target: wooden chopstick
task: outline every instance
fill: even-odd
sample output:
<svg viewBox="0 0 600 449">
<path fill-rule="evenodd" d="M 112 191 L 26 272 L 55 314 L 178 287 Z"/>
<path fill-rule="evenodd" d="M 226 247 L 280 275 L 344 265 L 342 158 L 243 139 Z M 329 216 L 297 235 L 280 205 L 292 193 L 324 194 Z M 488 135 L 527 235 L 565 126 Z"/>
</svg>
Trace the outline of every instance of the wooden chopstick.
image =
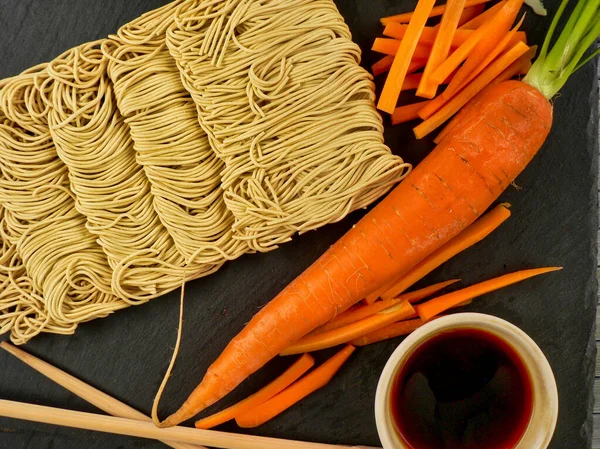
<svg viewBox="0 0 600 449">
<path fill-rule="evenodd" d="M 71 375 L 36 357 L 6 342 L 0 342 L 0 347 L 16 357 L 34 369 L 83 399 L 102 410 L 114 416 L 152 422 L 151 419 L 137 410 L 99 390 L 91 386 Z M 163 443 L 175 449 L 208 449 L 202 446 L 193 445 L 182 443 L 163 441 Z"/>
<path fill-rule="evenodd" d="M 0 400 L 0 416 L 69 427 L 165 441 L 176 441 L 194 444 L 198 444 L 225 449 L 374 449 L 361 446 L 344 446 L 297 441 L 197 429 L 178 426 L 167 428 L 157 428 L 154 423 L 130 419 L 69 410 L 5 400 Z"/>
</svg>

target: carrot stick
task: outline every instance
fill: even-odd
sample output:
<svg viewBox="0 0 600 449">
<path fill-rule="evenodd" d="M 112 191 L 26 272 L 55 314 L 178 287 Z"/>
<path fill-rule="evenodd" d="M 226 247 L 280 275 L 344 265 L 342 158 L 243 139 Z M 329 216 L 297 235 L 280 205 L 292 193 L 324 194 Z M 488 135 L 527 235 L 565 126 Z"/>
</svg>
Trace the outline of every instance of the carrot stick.
<svg viewBox="0 0 600 449">
<path fill-rule="evenodd" d="M 384 35 L 390 38 L 400 40 L 404 37 L 408 24 L 389 23 L 385 28 L 383 32 Z M 425 27 L 419 41 L 419 45 L 425 45 L 423 46 L 433 45 L 438 33 L 438 27 Z M 451 43 L 451 48 L 457 48 L 465 42 L 476 31 L 472 30 L 462 29 L 457 29 Z M 517 32 L 518 39 L 526 43 L 526 33 L 522 31 Z"/>
<path fill-rule="evenodd" d="M 515 37 L 520 38 L 516 34 L 518 29 L 524 20 L 524 15 L 519 24 L 508 33 L 500 41 L 479 64 L 480 65 L 471 71 L 470 61 L 476 60 L 471 58 L 472 54 L 452 79 L 445 91 L 421 109 L 418 114 L 420 118 L 427 119 L 440 108 L 445 104 L 470 82 L 474 79 L 490 64 L 494 61 L 495 58 L 507 48 L 511 48 L 519 41 L 514 39 Z M 471 73 L 465 74 L 464 68 Z"/>
<path fill-rule="evenodd" d="M 385 299 L 395 298 L 411 286 L 452 257 L 482 240 L 490 234 L 509 218 L 511 214 L 507 204 L 500 204 L 476 221 L 464 231 L 427 257 L 385 290 L 380 296 Z"/>
<path fill-rule="evenodd" d="M 416 13 L 416 8 L 415 11 L 386 17 L 380 19 L 381 25 L 386 25 L 392 22 L 403 23 L 407 23 L 411 21 L 413 17 Z M 441 5 L 432 8 L 427 18 L 433 17 L 440 16 L 444 13 L 446 9 L 446 5 Z M 466 7 L 470 7 L 488 2 L 489 0 L 467 0 L 465 6 Z"/>
<path fill-rule="evenodd" d="M 372 65 L 371 69 L 374 76 L 377 76 L 388 71 L 391 67 L 394 57 L 393 55 L 387 55 Z"/>
<path fill-rule="evenodd" d="M 428 101 L 426 101 L 416 103 L 402 106 L 395 108 L 391 118 L 392 124 L 395 125 L 420 118 L 418 112 L 427 105 Z"/>
<path fill-rule="evenodd" d="M 304 354 L 282 374 L 263 388 L 245 399 L 217 413 L 199 420 L 195 422 L 195 427 L 201 429 L 209 429 L 233 419 L 259 406 L 278 394 L 292 384 L 308 371 L 315 363 L 314 358 L 308 354 Z"/>
<path fill-rule="evenodd" d="M 420 82 L 422 77 L 422 73 L 414 73 L 406 76 L 405 80 L 402 87 L 402 91 L 415 90 L 418 86 Z"/>
<path fill-rule="evenodd" d="M 401 40 L 404 36 L 408 27 L 406 24 L 390 23 L 384 28 L 383 35 L 384 35 L 390 38 Z M 436 27 L 425 27 L 419 41 L 419 45 L 433 45 L 440 29 Z M 458 47 L 468 39 L 474 32 L 473 30 L 457 30 L 451 41 L 451 47 Z"/>
<path fill-rule="evenodd" d="M 485 8 L 485 4 L 481 3 L 470 7 L 465 7 L 459 21 L 458 26 L 461 27 L 472 20 L 476 17 L 482 14 Z"/>
<path fill-rule="evenodd" d="M 393 114 L 394 110 L 412 59 L 414 55 L 422 31 L 435 2 L 435 0 L 419 0 L 406 33 L 400 44 L 399 48 L 385 83 L 377 105 L 378 109 Z"/>
<path fill-rule="evenodd" d="M 413 129 L 416 136 L 419 140 L 439 127 L 457 112 L 476 95 L 488 85 L 515 61 L 529 50 L 529 47 L 521 42 L 520 42 L 495 61 L 470 84 L 435 113 L 428 119 Z"/>
<path fill-rule="evenodd" d="M 387 55 L 396 55 L 400 46 L 401 42 L 400 40 L 388 38 L 376 38 L 373 44 L 371 49 L 373 51 Z M 426 44 L 421 44 L 419 43 L 416 47 L 413 55 L 413 59 L 427 59 L 431 52 L 431 46 Z"/>
<path fill-rule="evenodd" d="M 466 41 L 451 54 L 450 57 L 443 62 L 432 75 L 433 80 L 439 79 L 443 80 L 451 73 L 458 68 L 461 63 L 465 60 L 483 38 L 495 28 L 494 22 L 501 17 L 505 8 L 501 8 L 494 16 L 489 19 L 480 27 L 473 32 Z"/>
<path fill-rule="evenodd" d="M 416 93 L 417 96 L 430 99 L 436 95 L 438 87 L 446 77 L 438 81 L 433 80 L 431 75 L 448 56 L 450 49 L 462 12 L 463 12 L 466 0 L 448 0 L 447 7 L 443 14 L 434 44 L 433 44 L 429 58 L 424 71 L 423 76 Z"/>
<path fill-rule="evenodd" d="M 454 279 L 434 284 L 430 286 L 417 290 L 399 295 L 396 299 L 398 301 L 407 301 L 413 304 L 422 300 L 436 293 L 446 287 L 460 281 L 460 279 Z"/>
<path fill-rule="evenodd" d="M 236 417 L 236 423 L 243 428 L 251 428 L 259 426 L 272 419 L 312 393 L 328 384 L 333 377 L 339 370 L 355 350 L 354 346 L 348 345 L 314 370 L 303 377 L 274 397 L 256 408 Z"/>
<path fill-rule="evenodd" d="M 480 15 L 475 17 L 471 20 L 465 23 L 461 27 L 461 29 L 466 30 L 475 30 L 480 27 L 490 19 L 496 15 L 504 6 L 507 2 L 507 0 L 503 0 L 498 3 L 492 6 L 488 9 L 480 14 Z"/>
<path fill-rule="evenodd" d="M 555 271 L 561 270 L 563 267 L 549 267 L 545 268 L 525 270 L 512 273 L 488 280 L 460 290 L 455 291 L 439 297 L 430 300 L 425 303 L 415 306 L 416 311 L 423 321 L 427 321 L 439 314 L 465 301 L 499 289 L 535 276 Z"/>
<path fill-rule="evenodd" d="M 447 90 L 451 90 L 446 94 L 449 98 L 454 93 L 466 85 L 469 81 L 473 79 L 486 67 L 502 52 L 508 47 L 509 43 L 524 20 L 524 16 L 515 28 L 510 30 L 511 25 L 514 21 L 524 0 L 509 0 L 505 7 L 498 13 L 494 19 L 493 25 L 482 39 L 478 43 L 455 75 Z"/>
<path fill-rule="evenodd" d="M 372 304 L 361 306 L 353 310 L 342 313 L 321 328 L 318 333 L 333 330 L 354 323 L 391 307 L 400 302 L 393 299 L 383 301 L 378 301 Z"/>
<path fill-rule="evenodd" d="M 386 340 L 400 336 L 409 334 L 426 323 L 419 318 L 415 319 L 407 320 L 397 322 L 378 330 L 365 335 L 356 339 L 352 340 L 351 344 L 360 347 Z"/>
<path fill-rule="evenodd" d="M 538 46 L 531 46 L 528 52 L 523 55 L 489 84 L 488 87 L 510 79 L 517 75 L 523 75 L 527 74 L 532 65 L 531 60 L 535 55 Z M 458 124 L 463 122 L 462 117 L 469 114 L 469 109 L 476 107 L 471 102 L 466 107 L 462 108 L 458 114 L 453 117 L 451 121 L 447 124 L 434 140 L 435 143 L 438 144 L 449 135 L 455 133 Z M 439 97 L 430 101 L 424 109 L 428 109 L 432 103 L 435 103 Z"/>
<path fill-rule="evenodd" d="M 350 341 L 361 336 L 379 329 L 392 323 L 409 317 L 415 313 L 413 306 L 408 301 L 403 301 L 385 310 L 354 323 L 349 324 L 343 327 L 306 337 L 293 344 L 279 354 L 283 356 L 307 352 L 312 352 L 336 346 Z"/>
</svg>

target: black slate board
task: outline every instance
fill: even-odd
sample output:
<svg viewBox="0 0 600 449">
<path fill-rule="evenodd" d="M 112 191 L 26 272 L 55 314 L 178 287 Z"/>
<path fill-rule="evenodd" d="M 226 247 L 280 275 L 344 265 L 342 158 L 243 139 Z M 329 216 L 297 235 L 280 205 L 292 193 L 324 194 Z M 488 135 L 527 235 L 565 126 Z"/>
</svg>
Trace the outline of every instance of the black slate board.
<svg viewBox="0 0 600 449">
<path fill-rule="evenodd" d="M 591 445 L 592 384 L 594 373 L 594 323 L 596 304 L 596 263 L 598 131 L 596 66 L 591 64 L 574 76 L 555 103 L 555 127 L 542 151 L 518 179 L 519 190 L 511 186 L 499 200 L 513 203 L 513 217 L 489 238 L 433 272 L 422 284 L 461 276 L 467 284 L 517 269 L 545 265 L 565 265 L 565 270 L 487 295 L 467 309 L 492 314 L 513 322 L 532 336 L 547 354 L 557 378 L 561 402 L 559 421 L 551 449 L 584 449 Z M 215 275 L 191 283 L 187 289 L 183 341 L 179 359 L 161 407 L 162 416 L 174 410 L 200 380 L 206 368 L 253 313 L 303 270 L 363 214 L 357 211 L 344 221 L 300 237 L 272 253 L 247 256 L 227 265 Z M 73 337 L 41 335 L 24 348 L 148 414 L 173 346 L 177 323 L 179 293 L 173 293 L 145 305 L 121 311 L 108 318 L 83 325 Z M 0 5 L 0 78 L 13 75 L 35 64 L 49 60 L 70 47 L 103 37 L 142 13 L 166 3 L 160 0 L 1 0 Z M 257 430 L 256 434 L 321 442 L 378 445 L 372 408 L 378 375 L 399 339 L 359 350 L 329 386 Z M 128 449 L 165 447 L 157 442 L 0 418 L 0 449 Z M 0 353 L 0 398 L 93 412 L 99 411 L 4 353 Z M 336 0 L 363 50 L 365 66 L 376 58 L 366 49 L 381 30 L 377 18 L 410 9 L 416 0 Z M 431 147 L 431 141 L 415 142 L 408 127 L 387 128 L 387 143 L 410 162 L 418 162 Z M 290 361 L 279 358 L 247 381 L 219 405 L 227 405 L 255 390 L 283 370 Z M 531 42 L 540 43 L 549 21 L 529 13 L 525 23 Z M 556 9 L 559 0 L 545 0 L 550 13 Z M 234 425 L 223 425 L 222 430 L 237 431 Z"/>
</svg>

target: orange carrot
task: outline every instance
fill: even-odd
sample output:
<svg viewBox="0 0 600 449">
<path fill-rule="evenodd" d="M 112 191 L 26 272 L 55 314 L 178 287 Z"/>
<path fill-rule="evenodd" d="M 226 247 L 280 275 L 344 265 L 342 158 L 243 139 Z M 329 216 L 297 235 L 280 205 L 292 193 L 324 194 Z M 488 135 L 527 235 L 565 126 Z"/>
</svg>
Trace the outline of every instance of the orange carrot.
<svg viewBox="0 0 600 449">
<path fill-rule="evenodd" d="M 458 70 L 448 88 L 451 91 L 446 94 L 451 95 L 468 83 L 468 79 L 473 79 L 486 67 L 502 52 L 503 52 L 518 29 L 523 22 L 524 16 L 516 27 L 509 33 L 511 25 L 514 21 L 523 3 L 523 0 L 509 0 L 505 6 L 494 18 L 493 25 L 473 49 L 462 66 Z M 478 68 L 479 72 L 475 72 Z"/>
<path fill-rule="evenodd" d="M 374 76 L 377 76 L 388 71 L 391 67 L 394 57 L 393 55 L 387 55 L 372 65 L 371 69 Z"/>
<path fill-rule="evenodd" d="M 414 319 L 397 322 L 378 330 L 365 335 L 356 339 L 352 340 L 351 344 L 355 346 L 364 346 L 400 336 L 409 334 L 426 323 L 419 318 L 418 319 Z"/>
<path fill-rule="evenodd" d="M 523 75 L 527 74 L 532 65 L 531 60 L 535 55 L 538 46 L 531 46 L 528 52 L 523 55 L 489 84 L 488 87 L 510 79 L 517 75 Z M 469 114 L 469 110 L 477 107 L 477 101 L 473 100 L 456 115 L 453 118 L 436 137 L 433 141 L 438 145 L 442 139 L 449 135 L 454 134 L 457 130 L 456 125 L 463 122 L 463 117 Z M 430 105 L 438 100 L 439 97 L 430 101 L 424 109 L 428 109 Z M 439 109 L 440 106 L 435 106 L 435 109 Z"/>
<path fill-rule="evenodd" d="M 363 335 L 377 330 L 397 321 L 408 318 L 414 314 L 415 310 L 411 304 L 405 300 L 395 305 L 374 315 L 365 318 L 361 320 L 336 329 L 305 337 L 301 339 L 284 350 L 279 354 L 283 356 L 307 352 L 312 352 L 332 347 L 346 343 Z"/>
<path fill-rule="evenodd" d="M 400 46 L 401 42 L 400 40 L 387 38 L 376 38 L 372 46 L 372 50 L 376 52 L 388 55 L 396 55 Z M 431 46 L 424 44 L 418 44 L 415 49 L 413 56 L 413 59 L 427 59 L 431 52 Z"/>
<path fill-rule="evenodd" d="M 504 6 L 507 2 L 507 0 L 502 0 L 471 20 L 465 23 L 461 27 L 461 29 L 470 30 L 474 30 L 482 26 L 486 22 L 497 14 Z"/>
<path fill-rule="evenodd" d="M 423 321 L 427 321 L 445 311 L 468 300 L 535 276 L 562 269 L 562 267 L 549 267 L 536 269 L 524 270 L 505 275 L 464 288 L 430 300 L 422 304 L 415 306 L 416 311 Z"/>
<path fill-rule="evenodd" d="M 480 92 L 497 77 L 501 74 L 524 54 L 529 50 L 529 47 L 521 42 L 520 42 L 495 61 L 483 72 L 464 89 L 424 122 L 414 128 L 415 135 L 419 140 L 439 127 L 457 112 L 476 95 Z"/>
<path fill-rule="evenodd" d="M 415 11 L 386 17 L 380 19 L 382 25 L 386 25 L 392 22 L 403 23 L 407 23 L 411 21 L 413 17 L 416 13 L 416 8 Z M 440 16 L 446 11 L 446 5 L 441 5 L 432 8 L 427 18 L 432 17 Z M 467 0 L 464 7 L 470 7 L 488 2 L 489 0 Z"/>
<path fill-rule="evenodd" d="M 275 417 L 312 393 L 328 384 L 333 377 L 339 370 L 355 350 L 354 346 L 348 345 L 314 370 L 271 399 L 256 408 L 236 417 L 236 423 L 243 428 L 250 428 L 260 426 Z"/>
<path fill-rule="evenodd" d="M 406 75 L 418 44 L 419 39 L 428 17 L 436 0 L 419 0 L 404 37 L 401 42 L 377 104 L 377 108 L 390 114 L 393 114 Z"/>
<path fill-rule="evenodd" d="M 217 413 L 199 420 L 195 423 L 195 427 L 201 429 L 209 429 L 224 423 L 233 419 L 237 416 L 242 415 L 264 403 L 279 393 L 292 384 L 308 371 L 315 363 L 314 358 L 308 354 L 304 354 L 281 375 L 262 389 L 243 400 Z"/>
<path fill-rule="evenodd" d="M 428 101 L 426 101 L 416 103 L 402 106 L 395 108 L 391 118 L 392 124 L 395 125 L 420 118 L 418 112 L 427 105 Z"/>
<path fill-rule="evenodd" d="M 448 260 L 464 250 L 481 241 L 508 219 L 511 215 L 508 204 L 500 204 L 476 221 L 465 230 L 441 247 L 436 251 L 432 253 L 393 283 L 384 287 L 381 297 L 385 299 L 395 298 L 402 293 L 408 288 Z"/>
<path fill-rule="evenodd" d="M 378 301 L 372 304 L 358 307 L 353 310 L 350 309 L 335 318 L 317 330 L 320 333 L 336 329 L 361 320 L 391 307 L 400 302 L 393 299 L 390 300 Z"/>
<path fill-rule="evenodd" d="M 448 286 L 460 281 L 460 279 L 453 279 L 451 280 L 442 282 L 434 284 L 430 286 L 417 290 L 399 295 L 396 299 L 398 301 L 407 301 L 413 304 L 422 300 L 434 294 Z"/>
<path fill-rule="evenodd" d="M 459 21 L 458 26 L 461 27 L 469 22 L 481 14 L 482 14 L 485 8 L 485 4 L 481 3 L 470 7 L 465 7 Z"/>
<path fill-rule="evenodd" d="M 438 32 L 430 53 L 429 58 L 424 71 L 423 76 L 416 93 L 417 96 L 430 99 L 436 95 L 438 87 L 446 77 L 438 81 L 433 80 L 431 75 L 448 56 L 450 49 L 462 12 L 463 12 L 466 0 L 448 0 L 447 6 L 442 16 Z"/>
</svg>

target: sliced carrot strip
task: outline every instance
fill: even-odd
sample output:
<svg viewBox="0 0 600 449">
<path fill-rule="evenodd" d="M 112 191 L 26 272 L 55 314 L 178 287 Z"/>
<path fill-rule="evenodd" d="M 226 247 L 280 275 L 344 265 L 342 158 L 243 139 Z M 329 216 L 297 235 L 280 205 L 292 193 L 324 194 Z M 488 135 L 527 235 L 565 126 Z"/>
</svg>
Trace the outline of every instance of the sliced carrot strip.
<svg viewBox="0 0 600 449">
<path fill-rule="evenodd" d="M 427 298 L 432 295 L 436 293 L 446 287 L 460 281 L 460 279 L 454 279 L 434 284 L 421 289 L 406 293 L 402 294 L 395 299 L 400 300 L 404 300 L 409 302 L 413 304 Z"/>
<path fill-rule="evenodd" d="M 339 328 L 344 326 L 361 320 L 393 306 L 399 301 L 391 299 L 384 301 L 378 301 L 372 304 L 361 306 L 351 311 L 347 311 L 338 316 L 322 327 L 319 333 Z"/>
<path fill-rule="evenodd" d="M 483 59 L 475 69 L 471 70 L 470 61 L 473 61 L 470 56 L 462 67 L 457 72 L 444 92 L 426 105 L 418 114 L 423 119 L 427 119 L 474 79 L 488 66 L 493 62 L 495 58 L 507 48 L 512 48 L 520 40 L 520 36 L 516 35 L 518 29 L 524 20 L 524 15 L 519 24 L 508 33 L 500 41 L 495 48 L 488 52 L 488 56 Z"/>
<path fill-rule="evenodd" d="M 384 35 L 390 38 L 401 40 L 405 34 L 408 26 L 407 24 L 390 23 L 385 28 L 383 32 Z M 435 41 L 438 31 L 438 27 L 425 27 L 419 41 L 419 45 L 432 45 Z M 457 48 L 465 42 L 475 31 L 473 30 L 461 29 L 457 29 L 451 43 L 451 48 Z M 518 39 L 526 43 L 526 33 L 522 31 L 517 32 Z"/>
<path fill-rule="evenodd" d="M 524 15 L 518 25 L 510 31 L 511 24 L 513 23 L 524 0 L 509 0 L 505 7 L 496 15 L 493 22 L 493 26 L 489 28 L 487 33 L 478 43 L 453 78 L 453 80 L 447 88 L 451 90 L 447 94 L 449 97 L 467 84 L 468 80 L 472 80 L 502 52 L 508 47 L 510 41 L 523 22 Z"/>
<path fill-rule="evenodd" d="M 491 18 L 495 16 L 504 6 L 507 2 L 507 0 L 502 0 L 502 1 L 494 5 L 471 20 L 465 23 L 461 27 L 461 29 L 470 30 L 475 30 L 481 26 Z"/>
<path fill-rule="evenodd" d="M 402 106 L 395 108 L 391 118 L 393 126 L 395 125 L 417 119 L 419 118 L 419 110 L 426 106 L 428 102 L 426 101 L 416 103 Z"/>
<path fill-rule="evenodd" d="M 529 50 L 529 47 L 521 42 L 520 42 L 510 50 L 495 61 L 483 72 L 459 93 L 428 119 L 413 129 L 418 140 L 422 138 L 439 127 L 457 112 L 515 61 Z"/>
<path fill-rule="evenodd" d="M 279 393 L 292 384 L 310 369 L 315 363 L 314 358 L 308 354 L 304 354 L 282 374 L 262 389 L 236 404 L 210 416 L 197 421 L 194 427 L 202 429 L 209 429 L 233 419 L 237 416 L 243 414 L 264 403 Z"/>
<path fill-rule="evenodd" d="M 378 330 L 351 341 L 351 344 L 355 346 L 364 346 L 386 340 L 400 336 L 409 334 L 423 325 L 425 322 L 419 318 L 418 319 L 414 319 L 397 322 Z"/>
<path fill-rule="evenodd" d="M 413 17 L 416 13 L 416 8 L 415 11 L 386 17 L 380 19 L 382 25 L 386 25 L 391 22 L 406 23 L 410 22 Z M 441 16 L 446 9 L 446 5 L 441 5 L 432 8 L 430 14 L 429 12 L 428 18 L 431 17 Z M 491 0 L 467 0 L 465 7 L 469 7 L 485 3 Z"/>
<path fill-rule="evenodd" d="M 427 321 L 439 314 L 465 301 L 499 289 L 535 276 L 563 269 L 560 267 L 548 267 L 543 268 L 524 270 L 505 275 L 486 281 L 471 286 L 430 300 L 423 304 L 415 306 L 415 309 L 423 321 Z"/>
<path fill-rule="evenodd" d="M 355 350 L 355 347 L 348 345 L 321 365 L 309 373 L 277 395 L 253 410 L 249 411 L 242 415 L 236 417 L 236 423 L 243 428 L 251 428 L 259 426 L 267 422 L 289 408 L 315 391 L 327 385 L 334 376 L 344 364 Z"/>
<path fill-rule="evenodd" d="M 461 16 L 459 21 L 458 26 L 461 27 L 481 14 L 482 14 L 485 8 L 485 4 L 482 3 L 480 4 L 469 7 L 465 7 L 465 8 Z"/>
<path fill-rule="evenodd" d="M 494 16 L 489 19 L 479 28 L 472 33 L 467 40 L 450 55 L 438 68 L 432 75 L 433 80 L 443 80 L 451 73 L 458 68 L 461 63 L 466 60 L 469 55 L 477 45 L 490 31 L 494 29 L 494 23 L 497 17 L 501 15 L 504 8 L 503 8 Z"/>
<path fill-rule="evenodd" d="M 404 38 L 403 37 L 379 99 L 377 107 L 384 112 L 393 113 L 406 76 L 418 43 L 422 31 L 435 2 L 435 0 L 420 0 L 417 5 Z"/>
<path fill-rule="evenodd" d="M 430 255 L 393 283 L 381 296 L 386 299 L 394 298 L 452 257 L 482 240 L 490 234 L 509 218 L 511 214 L 507 204 L 500 204 L 477 220 L 473 224 Z"/>
<path fill-rule="evenodd" d="M 388 71 L 390 69 L 394 59 L 394 55 L 386 55 L 381 59 L 371 66 L 373 76 L 377 76 Z"/>
<path fill-rule="evenodd" d="M 384 35 L 390 38 L 401 40 L 405 35 L 408 24 L 389 23 L 385 28 L 383 32 Z M 425 27 L 419 41 L 419 45 L 433 45 L 438 34 L 439 28 L 435 27 Z M 475 32 L 472 30 L 457 30 L 456 34 L 453 37 L 451 43 L 451 47 L 458 47 Z"/>
<path fill-rule="evenodd" d="M 396 55 L 400 46 L 401 41 L 396 39 L 386 38 L 376 38 L 372 46 L 372 50 L 376 52 L 388 55 Z M 415 50 L 413 55 L 413 59 L 427 59 L 431 52 L 431 46 L 424 44 L 418 44 Z"/>
<path fill-rule="evenodd" d="M 420 83 L 416 93 L 417 96 L 430 99 L 436 95 L 438 87 L 443 81 L 443 79 L 438 81 L 432 79 L 432 74 L 447 57 L 450 52 L 450 48 L 462 13 L 463 12 L 466 0 L 448 0 L 447 7 L 441 19 L 440 26 Z"/>
<path fill-rule="evenodd" d="M 307 352 L 311 352 L 336 346 L 348 342 L 361 336 L 384 327 L 392 323 L 409 317 L 415 313 L 413 306 L 408 301 L 403 301 L 383 311 L 354 323 L 349 324 L 343 327 L 315 335 L 305 337 L 293 344 L 280 354 L 283 355 L 289 355 Z"/>
</svg>

